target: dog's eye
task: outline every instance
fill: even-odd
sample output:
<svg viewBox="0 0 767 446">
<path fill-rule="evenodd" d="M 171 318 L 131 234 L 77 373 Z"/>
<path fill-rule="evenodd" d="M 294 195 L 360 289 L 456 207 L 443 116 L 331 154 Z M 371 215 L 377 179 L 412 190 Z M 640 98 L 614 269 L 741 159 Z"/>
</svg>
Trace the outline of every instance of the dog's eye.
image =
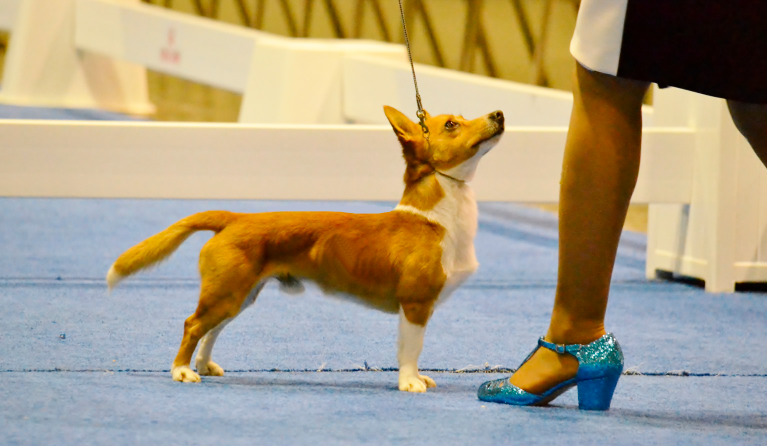
<svg viewBox="0 0 767 446">
<path fill-rule="evenodd" d="M 458 127 L 459 125 L 459 124 L 453 121 L 449 120 L 445 123 L 445 127 L 447 130 L 451 130 Z"/>
</svg>

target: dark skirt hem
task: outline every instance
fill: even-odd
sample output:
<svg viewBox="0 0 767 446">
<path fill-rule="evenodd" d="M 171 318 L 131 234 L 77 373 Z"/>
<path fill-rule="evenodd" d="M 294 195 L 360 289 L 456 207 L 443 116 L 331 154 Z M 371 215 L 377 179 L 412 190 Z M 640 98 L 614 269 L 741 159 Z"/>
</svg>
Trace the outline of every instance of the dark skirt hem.
<svg viewBox="0 0 767 446">
<path fill-rule="evenodd" d="M 751 103 L 767 103 L 767 4 L 765 0 L 629 0 L 625 18 L 617 76 L 656 83 L 662 86 L 671 86 L 711 96 Z"/>
</svg>

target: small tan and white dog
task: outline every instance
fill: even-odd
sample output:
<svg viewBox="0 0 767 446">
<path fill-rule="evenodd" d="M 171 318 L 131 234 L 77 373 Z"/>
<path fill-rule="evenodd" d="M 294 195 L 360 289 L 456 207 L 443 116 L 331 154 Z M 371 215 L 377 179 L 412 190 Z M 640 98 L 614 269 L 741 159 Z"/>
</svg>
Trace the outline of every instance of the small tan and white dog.
<svg viewBox="0 0 767 446">
<path fill-rule="evenodd" d="M 498 141 L 504 130 L 504 115 L 498 111 L 470 121 L 458 116 L 425 116 L 430 138 L 425 139 L 421 127 L 393 108 L 385 107 L 385 113 L 401 144 L 406 165 L 404 194 L 394 211 L 380 214 L 354 214 L 331 212 L 286 212 L 243 214 L 220 211 L 202 212 L 183 219 L 126 251 L 113 264 L 106 277 L 110 290 L 123 279 L 168 257 L 195 231 L 210 230 L 216 233 L 200 251 L 201 292 L 197 309 L 185 322 L 183 338 L 171 372 L 175 381 L 200 382 L 200 375 L 223 376 L 224 370 L 211 360 L 212 347 L 223 328 L 254 301 L 267 280 L 275 277 L 286 292 L 302 292 L 301 279 L 316 282 L 326 293 L 346 295 L 368 306 L 390 313 L 399 313 L 398 363 L 400 391 L 423 392 L 437 384 L 430 378 L 419 374 L 418 363 L 426 327 L 436 305 L 445 299 L 478 268 L 473 244 L 478 222 L 477 207 L 473 192 L 466 183 L 473 177 L 479 161 Z M 201 343 L 196 358 L 197 374 L 188 366 L 200 339 Z"/>
</svg>

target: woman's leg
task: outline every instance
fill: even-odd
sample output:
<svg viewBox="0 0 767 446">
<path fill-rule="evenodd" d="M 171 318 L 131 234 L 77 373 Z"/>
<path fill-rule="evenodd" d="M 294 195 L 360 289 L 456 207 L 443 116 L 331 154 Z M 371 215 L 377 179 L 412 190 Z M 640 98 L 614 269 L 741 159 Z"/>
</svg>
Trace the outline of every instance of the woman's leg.
<svg viewBox="0 0 767 446">
<path fill-rule="evenodd" d="M 767 104 L 754 104 L 729 100 L 727 101 L 731 116 L 736 126 L 741 133 L 748 141 L 757 155 L 765 166 L 767 166 Z"/>
<path fill-rule="evenodd" d="M 620 235 L 639 169 L 642 122 L 641 104 L 650 83 L 624 79 L 589 71 L 577 64 L 575 72 L 574 103 L 564 156 L 560 195 L 559 250 L 558 284 L 552 318 L 546 339 L 557 344 L 590 343 L 605 334 L 604 319 L 612 271 Z M 578 361 L 570 355 L 560 355 L 546 349 L 539 349 L 533 357 L 511 377 L 511 383 L 532 393 L 539 393 L 558 383 L 575 376 L 578 368 Z"/>
</svg>

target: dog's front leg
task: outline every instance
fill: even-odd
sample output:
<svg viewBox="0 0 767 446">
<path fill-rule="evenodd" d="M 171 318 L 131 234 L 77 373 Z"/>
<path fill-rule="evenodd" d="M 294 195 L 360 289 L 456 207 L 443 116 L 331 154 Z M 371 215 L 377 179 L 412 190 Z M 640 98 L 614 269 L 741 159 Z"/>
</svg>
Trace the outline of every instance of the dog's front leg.
<svg viewBox="0 0 767 446">
<path fill-rule="evenodd" d="M 404 391 L 424 393 L 428 387 L 436 387 L 436 383 L 428 376 L 420 375 L 418 369 L 418 359 L 422 350 L 427 321 L 422 325 L 410 322 L 404 309 L 400 308 L 399 314 L 400 318 L 399 325 L 398 351 L 399 373 L 399 390 Z"/>
</svg>

